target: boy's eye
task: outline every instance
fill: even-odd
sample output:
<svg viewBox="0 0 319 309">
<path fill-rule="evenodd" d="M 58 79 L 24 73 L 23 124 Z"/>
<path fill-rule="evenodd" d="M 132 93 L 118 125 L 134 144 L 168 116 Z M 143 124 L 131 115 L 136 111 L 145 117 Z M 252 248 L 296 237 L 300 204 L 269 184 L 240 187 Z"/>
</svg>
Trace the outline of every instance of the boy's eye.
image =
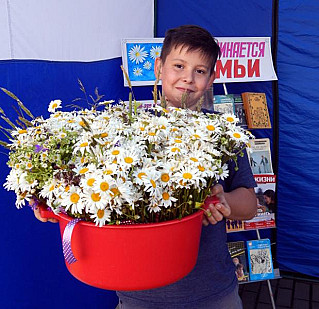
<svg viewBox="0 0 319 309">
<path fill-rule="evenodd" d="M 179 64 L 175 64 L 174 66 L 179 69 L 182 69 L 183 67 L 183 65 Z"/>
<path fill-rule="evenodd" d="M 197 69 L 196 72 L 200 74 L 205 74 L 206 72 L 206 71 L 201 69 Z"/>
</svg>

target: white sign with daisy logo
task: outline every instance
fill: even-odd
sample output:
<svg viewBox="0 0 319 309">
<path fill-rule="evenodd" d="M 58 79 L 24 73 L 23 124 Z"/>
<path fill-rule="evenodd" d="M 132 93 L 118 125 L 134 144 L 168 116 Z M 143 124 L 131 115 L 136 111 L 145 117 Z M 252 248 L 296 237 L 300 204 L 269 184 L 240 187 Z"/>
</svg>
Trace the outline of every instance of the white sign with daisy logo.
<svg viewBox="0 0 319 309">
<path fill-rule="evenodd" d="M 215 83 L 242 82 L 249 82 L 278 80 L 273 65 L 271 51 L 270 37 L 221 37 L 217 38 L 221 51 L 221 57 L 217 60 L 216 67 L 216 76 Z M 154 72 L 154 59 L 160 56 L 164 38 L 151 38 L 149 39 L 122 39 L 122 55 L 123 65 L 128 74 L 130 81 L 133 86 L 154 85 L 156 78 Z M 129 86 L 126 79 L 124 76 L 124 85 Z"/>
</svg>

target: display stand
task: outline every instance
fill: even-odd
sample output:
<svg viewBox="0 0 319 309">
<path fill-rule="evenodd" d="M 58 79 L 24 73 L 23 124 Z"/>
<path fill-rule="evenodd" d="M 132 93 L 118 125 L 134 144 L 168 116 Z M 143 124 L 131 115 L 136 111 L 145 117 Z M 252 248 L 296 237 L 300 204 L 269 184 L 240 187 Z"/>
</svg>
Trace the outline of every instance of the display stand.
<svg viewBox="0 0 319 309">
<path fill-rule="evenodd" d="M 276 309 L 276 305 L 275 304 L 273 292 L 271 286 L 270 279 L 266 279 L 268 288 L 269 294 L 271 300 L 271 304 L 273 309 Z M 225 83 L 223 83 L 223 87 L 224 89 L 225 95 L 228 95 L 228 91 Z M 255 229 L 257 235 L 257 239 L 260 240 L 261 240 L 260 234 L 258 229 L 259 228 Z M 275 278 L 273 279 L 277 279 L 281 277 L 275 273 L 275 274 Z M 253 282 L 258 282 L 256 281 L 251 281 L 247 282 L 242 282 L 242 284 Z M 249 230 L 240 230 L 238 231 L 232 231 L 234 232 L 238 232 L 247 231 Z M 252 229 L 250 230 L 251 232 L 252 230 Z"/>
<path fill-rule="evenodd" d="M 267 281 L 266 279 L 269 292 L 269 295 L 271 300 L 272 308 L 274 309 L 276 308 L 273 294 L 269 278 Z M 257 239 L 260 240 L 261 238 L 260 239 L 260 234 L 258 229 L 256 229 Z M 277 279 L 276 277 L 275 279 Z"/>
</svg>

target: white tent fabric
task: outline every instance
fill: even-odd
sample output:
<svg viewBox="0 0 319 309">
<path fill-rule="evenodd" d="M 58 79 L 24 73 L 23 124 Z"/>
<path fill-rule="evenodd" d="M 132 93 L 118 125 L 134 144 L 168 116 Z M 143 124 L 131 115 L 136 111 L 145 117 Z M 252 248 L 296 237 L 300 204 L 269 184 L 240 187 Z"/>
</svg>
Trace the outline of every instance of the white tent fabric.
<svg viewBox="0 0 319 309">
<path fill-rule="evenodd" d="M 121 56 L 121 43 L 120 38 L 134 37 L 153 37 L 154 13 L 154 0 L 137 0 L 133 1 L 121 0 L 114 1 L 96 0 L 87 1 L 83 0 L 48 0 L 44 1 L 34 0 L 0 0 L 0 60 L 21 59 L 30 59 L 60 61 L 95 61 L 113 58 Z"/>
</svg>

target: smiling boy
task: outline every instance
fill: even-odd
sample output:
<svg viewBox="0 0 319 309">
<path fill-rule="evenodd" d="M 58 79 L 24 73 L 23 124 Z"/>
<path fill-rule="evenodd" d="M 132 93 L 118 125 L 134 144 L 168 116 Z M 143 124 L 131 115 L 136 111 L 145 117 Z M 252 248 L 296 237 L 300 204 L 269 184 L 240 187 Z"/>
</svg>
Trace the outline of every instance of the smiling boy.
<svg viewBox="0 0 319 309">
<path fill-rule="evenodd" d="M 238 284 L 234 266 L 228 251 L 226 240 L 225 218 L 241 220 L 252 218 L 256 213 L 257 209 L 255 193 L 253 188 L 256 186 L 246 154 L 242 157 L 238 157 L 238 171 L 236 171 L 234 162 L 228 162 L 229 177 L 212 188 L 211 193 L 219 198 L 220 202 L 215 205 L 209 204 L 209 210 L 203 220 L 203 227 L 197 264 L 191 273 L 176 283 L 160 288 L 150 290 L 131 292 L 117 292 L 120 299 L 119 308 L 124 309 L 180 308 L 205 309 L 209 308 L 228 309 L 241 309 L 242 305 L 238 292 Z M 187 25 L 168 30 L 165 36 L 161 56 L 155 60 L 155 73 L 162 81 L 162 90 L 168 107 L 182 107 L 181 101 L 186 97 L 186 107 L 195 110 L 199 100 L 211 86 L 215 77 L 214 69 L 216 61 L 220 53 L 219 47 L 216 41 L 209 32 L 199 26 Z M 153 265 L 156 267 L 156 260 Z"/>
</svg>

